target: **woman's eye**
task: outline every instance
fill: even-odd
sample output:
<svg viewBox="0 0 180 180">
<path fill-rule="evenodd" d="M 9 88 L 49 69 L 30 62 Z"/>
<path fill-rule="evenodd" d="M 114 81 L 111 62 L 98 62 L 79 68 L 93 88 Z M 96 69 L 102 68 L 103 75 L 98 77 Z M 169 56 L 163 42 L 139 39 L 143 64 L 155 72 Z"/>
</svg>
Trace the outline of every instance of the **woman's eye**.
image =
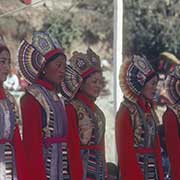
<svg viewBox="0 0 180 180">
<path fill-rule="evenodd" d="M 6 64 L 9 65 L 10 64 L 10 60 L 8 59 L 3 58 L 1 59 L 0 60 L 1 65 L 2 64 Z"/>
<path fill-rule="evenodd" d="M 63 65 L 61 63 L 57 63 L 56 65 L 57 67 L 61 67 Z"/>
<path fill-rule="evenodd" d="M 1 61 L 0 62 L 1 64 L 5 64 L 5 61 L 3 60 Z"/>
</svg>

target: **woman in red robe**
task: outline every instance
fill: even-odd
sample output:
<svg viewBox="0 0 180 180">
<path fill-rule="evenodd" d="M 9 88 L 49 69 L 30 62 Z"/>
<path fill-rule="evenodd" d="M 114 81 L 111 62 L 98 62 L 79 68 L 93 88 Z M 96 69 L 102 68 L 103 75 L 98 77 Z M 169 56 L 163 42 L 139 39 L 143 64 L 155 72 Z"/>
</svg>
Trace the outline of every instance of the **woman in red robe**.
<svg viewBox="0 0 180 180">
<path fill-rule="evenodd" d="M 14 98 L 8 91 L 3 88 L 3 83 L 6 79 L 10 69 L 10 52 L 8 48 L 4 45 L 1 44 L 0 47 L 0 129 L 1 127 L 0 134 L 0 179 L 3 180 L 27 180 L 29 179 L 28 174 L 26 161 L 23 146 L 20 135 L 18 125 L 19 118 L 18 109 Z"/>
<path fill-rule="evenodd" d="M 158 77 L 157 73 L 153 69 L 146 58 L 139 56 L 135 55 L 130 58 L 125 59 L 121 68 L 120 79 L 120 83 L 122 90 L 124 94 L 124 100 L 121 104 L 116 118 L 116 141 L 118 156 L 119 168 L 122 180 L 164 180 L 163 174 L 161 152 L 159 139 L 157 129 L 158 121 L 153 110 L 151 100 L 155 94 Z"/>
<path fill-rule="evenodd" d="M 50 34 L 42 32 L 35 32 L 33 35 L 32 44 L 30 44 L 24 40 L 19 47 L 18 58 L 20 69 L 22 74 L 31 85 L 26 88 L 25 94 L 21 99 L 21 108 L 23 124 L 23 140 L 29 167 L 29 171 L 31 172 L 31 179 L 44 180 L 48 179 L 53 180 L 69 180 L 74 178 L 71 176 L 68 149 L 68 124 L 64 105 L 62 99 L 59 95 L 59 90 L 58 88 L 61 82 L 64 78 L 66 63 L 66 57 L 62 49 L 56 40 L 50 36 Z"/>
<path fill-rule="evenodd" d="M 166 97 L 167 109 L 163 116 L 163 120 L 165 135 L 165 139 L 167 151 L 170 161 L 171 172 L 172 178 L 174 180 L 179 180 L 180 178 L 180 169 L 179 171 L 180 163 L 180 73 L 179 75 L 180 66 L 177 65 L 175 69 L 171 74 L 167 76 L 166 83 Z"/>
<path fill-rule="evenodd" d="M 72 57 L 70 59 L 70 68 L 78 73 L 73 75 L 73 79 L 68 72 L 65 78 L 64 84 L 62 87 L 64 91 L 63 95 L 67 98 L 69 98 L 66 106 L 66 110 L 68 118 L 69 124 L 72 124 L 69 130 L 70 150 L 76 155 L 71 156 L 72 162 L 73 170 L 78 169 L 72 173 L 73 177 L 77 177 L 76 180 L 105 180 L 106 176 L 105 149 L 104 141 L 105 129 L 105 118 L 103 113 L 100 109 L 95 103 L 96 98 L 98 97 L 102 88 L 102 70 L 100 64 L 100 60 L 98 56 L 90 49 L 88 49 L 86 54 L 78 52 L 74 52 Z M 78 170 L 80 174 L 81 173 L 79 177 L 77 176 Z M 78 81 L 75 84 L 75 79 Z"/>
</svg>

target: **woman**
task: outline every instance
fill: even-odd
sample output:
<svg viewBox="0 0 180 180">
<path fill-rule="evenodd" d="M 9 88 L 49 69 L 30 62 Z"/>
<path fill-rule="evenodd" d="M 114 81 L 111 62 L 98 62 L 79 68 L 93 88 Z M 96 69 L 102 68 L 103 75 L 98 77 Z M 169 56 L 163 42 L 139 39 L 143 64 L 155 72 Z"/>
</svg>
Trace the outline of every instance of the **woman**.
<svg viewBox="0 0 180 180">
<path fill-rule="evenodd" d="M 123 102 L 122 102 L 116 117 L 116 141 L 119 163 L 120 170 L 121 176 L 123 180 L 131 180 L 135 179 L 140 180 L 163 180 L 163 173 L 159 139 L 157 129 L 158 122 L 152 108 L 151 100 L 155 94 L 156 87 L 158 79 L 157 75 L 145 57 L 134 55 L 131 60 L 125 59 L 121 68 L 120 79 L 120 84 L 125 97 Z"/>
<path fill-rule="evenodd" d="M 177 64 L 180 64 L 180 62 L 174 54 L 168 52 L 164 52 L 160 54 L 158 70 L 159 74 L 159 81 L 157 87 L 156 99 L 157 101 L 157 107 L 161 107 L 161 113 L 159 113 L 159 109 L 159 108 L 156 109 L 156 112 L 160 114 L 159 115 L 160 121 L 161 123 L 159 127 L 159 131 L 160 141 L 162 149 L 162 156 L 163 162 L 164 176 L 166 179 L 170 178 L 170 164 L 167 152 L 166 144 L 165 139 L 164 124 L 162 120 L 162 117 L 167 108 L 168 103 L 169 104 L 168 100 L 169 101 L 167 97 L 166 99 L 166 89 L 167 89 L 166 85 L 166 81 L 167 77 L 175 71 L 175 68 Z"/>
<path fill-rule="evenodd" d="M 66 105 L 66 110 L 70 126 L 69 130 L 70 148 L 76 155 L 70 158 L 74 159 L 72 163 L 73 172 L 72 176 L 77 180 L 104 180 L 106 175 L 105 168 L 105 151 L 104 144 L 105 122 L 105 118 L 103 113 L 95 103 L 96 98 L 98 97 L 102 88 L 102 70 L 100 66 L 100 59 L 91 49 L 87 49 L 87 55 L 79 52 L 74 52 L 70 60 L 70 67 L 75 70 L 80 75 L 79 80 L 78 84 L 76 84 L 76 88 L 72 91 L 74 80 L 70 81 L 70 79 L 65 76 L 65 80 L 64 82 L 69 91 L 71 91 L 70 97 L 71 99 Z M 63 95 L 68 95 L 67 90 Z"/>
<path fill-rule="evenodd" d="M 166 83 L 166 97 L 167 109 L 163 116 L 163 120 L 165 135 L 165 139 L 167 151 L 170 161 L 171 170 L 172 178 L 174 180 L 179 180 L 180 178 L 180 173 L 179 169 L 180 165 L 180 137 L 179 139 L 180 131 L 180 82 L 180 66 L 176 66 L 175 70 L 172 74 L 167 76 Z"/>
<path fill-rule="evenodd" d="M 64 77 L 66 61 L 66 57 L 60 46 L 55 39 L 52 38 L 49 34 L 41 32 L 37 32 L 33 34 L 32 45 L 24 40 L 21 44 L 18 53 L 18 57 L 20 69 L 21 72 L 31 85 L 27 87 L 25 95 L 21 99 L 21 108 L 23 124 L 23 139 L 29 166 L 29 169 L 31 173 L 31 179 L 44 180 L 48 179 L 53 180 L 70 180 L 69 162 L 67 152 L 67 120 L 65 111 L 62 100 L 58 95 L 58 87 Z"/>
<path fill-rule="evenodd" d="M 0 44 L 0 129 L 1 127 L 0 134 L 0 179 L 3 180 L 24 180 L 24 179 L 28 180 L 29 178 L 27 173 L 25 157 L 23 149 L 23 147 L 17 123 L 18 123 L 19 117 L 18 110 L 14 97 L 3 88 L 3 84 L 6 79 L 10 69 L 10 62 L 11 62 L 9 49 L 4 45 Z"/>
</svg>

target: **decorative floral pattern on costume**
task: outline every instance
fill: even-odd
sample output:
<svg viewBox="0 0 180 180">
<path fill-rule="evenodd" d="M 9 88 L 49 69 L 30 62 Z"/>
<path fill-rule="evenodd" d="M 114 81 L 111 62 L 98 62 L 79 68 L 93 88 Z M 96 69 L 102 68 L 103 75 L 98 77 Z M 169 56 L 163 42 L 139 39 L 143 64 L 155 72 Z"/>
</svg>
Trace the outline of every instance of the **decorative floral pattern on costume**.
<svg viewBox="0 0 180 180">
<path fill-rule="evenodd" d="M 82 108 L 82 105 L 77 101 L 73 101 L 73 104 L 76 109 L 78 118 L 79 133 L 80 137 L 81 143 L 85 145 L 90 144 L 91 144 L 90 141 L 92 136 L 93 130 L 94 129 L 92 120 L 89 115 L 89 114 L 83 106 Z"/>
<path fill-rule="evenodd" d="M 95 110 L 93 113 L 92 110 L 86 104 L 86 103 L 79 99 L 76 99 L 71 101 L 71 103 L 75 109 L 77 115 L 80 140 L 81 148 L 81 155 L 83 162 L 84 173 L 83 180 L 89 179 L 96 180 L 104 180 L 105 178 L 105 159 L 104 144 L 105 122 L 105 118 L 103 113 L 95 104 Z"/>
</svg>

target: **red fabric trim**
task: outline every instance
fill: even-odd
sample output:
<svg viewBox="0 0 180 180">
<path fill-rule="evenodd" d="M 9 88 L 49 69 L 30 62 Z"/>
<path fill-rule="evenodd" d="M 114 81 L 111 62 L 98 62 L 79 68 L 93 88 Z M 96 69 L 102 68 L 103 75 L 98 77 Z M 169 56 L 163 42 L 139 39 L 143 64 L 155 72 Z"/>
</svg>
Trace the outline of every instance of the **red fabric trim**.
<svg viewBox="0 0 180 180">
<path fill-rule="evenodd" d="M 4 88 L 0 87 L 0 99 L 5 99 L 6 97 L 5 93 Z"/>
<path fill-rule="evenodd" d="M 94 113 L 95 111 L 95 106 L 94 101 L 90 100 L 88 97 L 88 96 L 81 92 L 78 92 L 76 96 L 76 98 L 82 100 Z"/>
<path fill-rule="evenodd" d="M 7 139 L 0 139 L 0 144 L 10 143 L 11 145 L 12 141 L 8 139 Z"/>
<path fill-rule="evenodd" d="M 70 164 L 70 171 L 72 180 L 82 180 L 83 178 L 83 166 L 80 151 L 80 143 L 79 132 L 77 122 L 77 117 L 76 112 L 73 106 L 74 105 L 69 104 L 65 106 L 67 107 L 66 108 L 68 123 L 68 153 Z"/>
<path fill-rule="evenodd" d="M 54 86 L 49 82 L 48 82 L 44 80 L 38 79 L 37 78 L 36 83 L 48 89 L 49 90 L 54 90 Z"/>
<path fill-rule="evenodd" d="M 133 130 L 131 126 L 131 121 L 128 109 L 125 107 L 121 107 L 117 113 L 115 130 L 116 140 L 117 150 L 119 162 L 119 168 L 120 168 L 119 172 L 121 172 L 121 178 L 127 180 L 144 180 L 144 176 L 138 163 L 136 158 L 136 154 L 135 150 L 133 146 L 134 142 L 134 139 Z"/>
<path fill-rule="evenodd" d="M 44 55 L 45 59 L 47 60 L 53 56 L 54 55 L 58 53 L 59 53 L 66 57 L 63 51 L 61 50 L 63 49 L 57 48 L 59 49 L 55 49 L 50 51 Z"/>
<path fill-rule="evenodd" d="M 52 144 L 62 143 L 63 142 L 67 142 L 67 137 L 53 137 L 51 138 L 45 138 L 44 141 L 43 140 L 45 146 L 48 147 Z"/>
<path fill-rule="evenodd" d="M 72 180 L 79 180 L 83 179 L 83 163 L 80 152 L 82 151 L 79 151 L 83 148 L 90 148 L 94 149 L 97 148 L 102 151 L 105 152 L 105 148 L 104 143 L 103 141 L 103 145 L 87 146 L 81 146 L 80 143 L 79 131 L 77 115 L 76 111 L 73 105 L 69 103 L 69 104 L 66 105 L 66 109 L 68 120 L 68 144 L 69 148 L 68 149 L 69 151 L 70 167 L 71 172 Z M 94 102 L 89 99 L 85 94 L 79 92 L 76 96 L 77 99 L 79 99 L 85 103 L 88 107 L 94 111 L 95 111 L 95 106 Z"/>
<path fill-rule="evenodd" d="M 136 157 L 136 150 L 134 147 L 134 137 L 133 130 L 131 126 L 131 120 L 130 113 L 127 108 L 128 107 L 122 106 L 121 106 L 117 114 L 116 120 L 115 133 L 116 137 L 116 141 L 120 170 L 122 179 L 129 180 L 135 179 L 140 180 L 144 180 L 144 176 L 138 163 Z M 158 135 L 157 134 L 154 151 L 156 157 L 158 169 L 159 179 L 162 180 L 164 179 L 163 173 L 162 162 L 159 139 Z M 143 107 L 146 108 L 145 104 L 147 104 L 143 101 L 138 101 L 142 103 L 139 103 L 145 106 Z"/>
<path fill-rule="evenodd" d="M 41 106 L 33 96 L 27 93 L 21 99 L 21 108 L 23 124 L 23 140 L 28 166 L 30 174 L 30 178 L 31 180 L 35 178 L 35 179 L 40 180 L 46 180 L 46 173 L 43 155 L 43 147 L 42 126 L 42 111 Z"/>
<path fill-rule="evenodd" d="M 151 71 L 146 75 L 148 79 L 149 76 L 152 76 L 158 74 L 154 71 Z"/>
<path fill-rule="evenodd" d="M 155 142 L 155 149 L 154 147 L 155 151 L 155 155 L 158 169 L 159 177 L 160 180 L 164 180 L 164 175 L 162 163 L 162 157 L 160 144 L 160 140 L 158 135 L 156 135 Z"/>
<path fill-rule="evenodd" d="M 151 113 L 151 104 L 149 100 L 144 98 L 145 97 L 139 97 L 137 101 L 137 104 L 142 108 L 145 113 Z"/>
<path fill-rule="evenodd" d="M 12 141 L 14 148 L 15 152 L 16 168 L 18 179 L 19 180 L 29 180 L 31 179 L 30 176 L 28 169 L 28 164 L 25 154 L 25 152 L 23 144 L 21 140 L 21 138 L 18 125 L 16 125 L 14 132 L 14 133 Z"/>
<path fill-rule="evenodd" d="M 180 178 L 180 169 L 179 171 L 180 163 L 180 145 L 179 130 L 179 126 L 177 117 L 175 113 L 174 113 L 169 107 L 165 113 L 164 113 L 163 117 L 163 121 L 165 132 L 166 145 L 168 154 L 170 160 L 172 175 L 172 179 L 175 180 L 179 180 Z"/>
<path fill-rule="evenodd" d="M 93 73 L 98 71 L 100 70 L 94 67 L 92 67 L 90 68 L 81 74 L 82 78 L 84 78 Z"/>
</svg>

